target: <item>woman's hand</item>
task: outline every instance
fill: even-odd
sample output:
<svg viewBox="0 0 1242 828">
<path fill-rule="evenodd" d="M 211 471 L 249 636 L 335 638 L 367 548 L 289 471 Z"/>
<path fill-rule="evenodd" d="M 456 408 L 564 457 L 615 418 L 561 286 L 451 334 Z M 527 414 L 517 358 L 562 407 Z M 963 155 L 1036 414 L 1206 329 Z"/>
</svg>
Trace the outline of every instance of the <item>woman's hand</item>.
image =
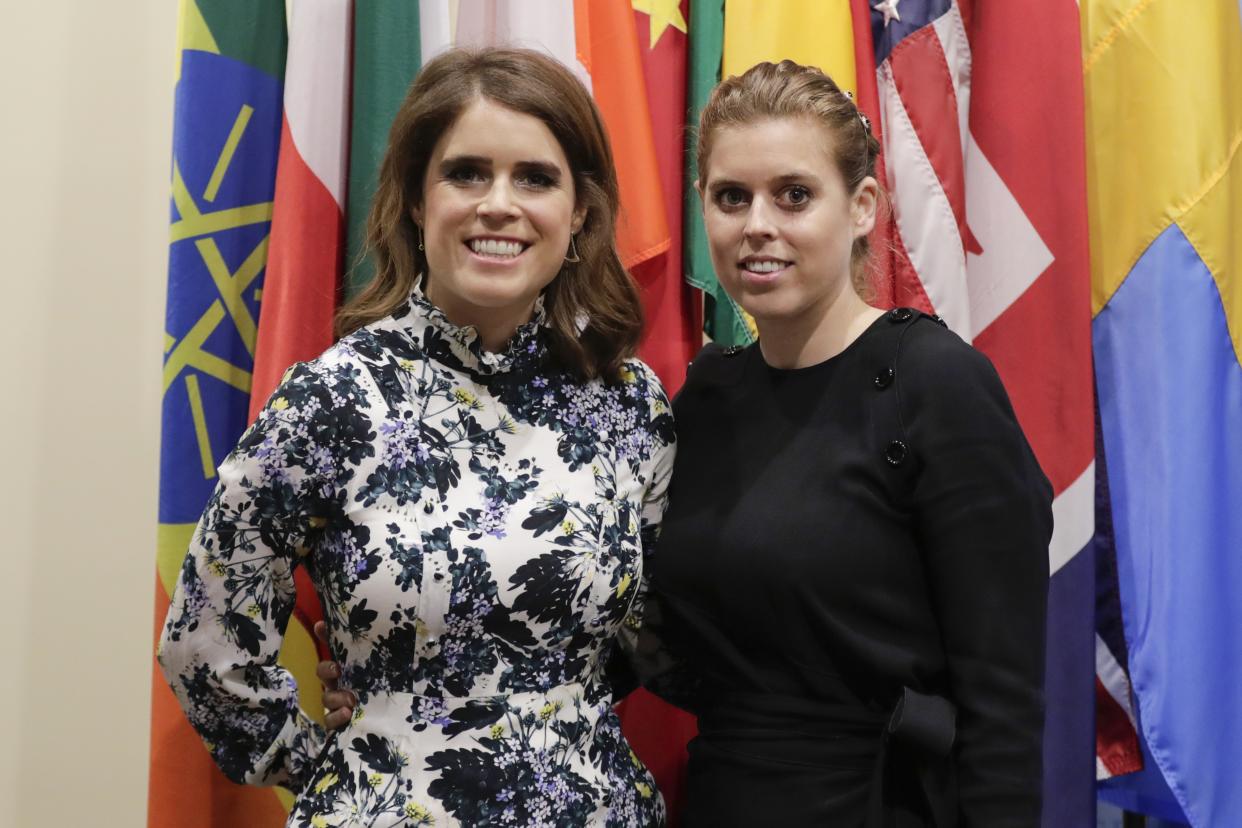
<svg viewBox="0 0 1242 828">
<path fill-rule="evenodd" d="M 323 686 L 323 703 L 325 710 L 324 726 L 330 731 L 338 730 L 350 721 L 358 701 L 356 695 L 347 688 L 339 688 L 337 682 L 341 675 L 340 666 L 334 661 L 326 660 L 320 662 L 315 671 Z M 328 639 L 325 621 L 319 621 L 314 626 L 314 633 L 319 640 L 327 644 Z"/>
</svg>

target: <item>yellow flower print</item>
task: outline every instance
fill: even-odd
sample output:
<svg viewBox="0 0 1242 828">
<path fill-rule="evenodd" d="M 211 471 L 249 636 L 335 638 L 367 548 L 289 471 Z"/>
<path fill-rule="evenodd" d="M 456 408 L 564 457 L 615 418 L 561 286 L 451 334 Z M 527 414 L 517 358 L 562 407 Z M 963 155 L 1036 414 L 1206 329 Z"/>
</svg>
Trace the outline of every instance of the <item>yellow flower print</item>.
<svg viewBox="0 0 1242 828">
<path fill-rule="evenodd" d="M 262 611 L 256 603 L 251 603 L 246 609 L 246 615 L 252 619 L 258 617 Z"/>
<path fill-rule="evenodd" d="M 412 360 L 405 358 L 397 360 L 398 367 L 406 372 L 411 373 L 415 370 L 416 363 Z"/>
<path fill-rule="evenodd" d="M 272 401 L 271 406 L 275 411 L 285 411 L 289 406 L 288 400 L 283 397 L 277 397 Z"/>
<path fill-rule="evenodd" d="M 453 390 L 453 398 L 460 404 L 464 405 L 473 410 L 480 410 L 482 406 L 478 402 L 477 397 L 463 387 L 458 387 Z"/>
<path fill-rule="evenodd" d="M 640 795 L 645 799 L 650 799 L 653 794 L 652 788 L 648 785 L 642 782 L 636 782 L 635 786 Z"/>
<path fill-rule="evenodd" d="M 499 724 L 493 724 L 490 729 L 490 736 L 494 739 L 499 739 L 504 735 L 505 729 L 503 725 Z"/>
<path fill-rule="evenodd" d="M 616 589 L 616 597 L 621 597 L 626 591 L 632 581 L 632 575 L 627 573 L 627 574 L 623 576 Z"/>
<path fill-rule="evenodd" d="M 367 778 L 367 783 L 373 788 L 377 788 L 383 783 L 383 779 L 380 773 L 372 773 Z"/>
<path fill-rule="evenodd" d="M 407 818 L 414 821 L 416 825 L 434 825 L 435 820 L 426 807 L 420 804 L 412 802 L 407 802 L 404 807 L 404 812 Z"/>
<path fill-rule="evenodd" d="M 620 373 L 621 378 L 624 383 L 633 383 L 638 379 L 635 373 L 629 366 L 622 366 Z"/>
<path fill-rule="evenodd" d="M 318 782 L 313 789 L 314 793 L 321 794 L 328 789 L 339 783 L 339 776 L 335 773 L 330 773 Z"/>
<path fill-rule="evenodd" d="M 561 527 L 562 533 L 570 537 L 574 534 L 577 528 L 575 522 L 571 519 L 567 519 L 562 522 Z"/>
</svg>

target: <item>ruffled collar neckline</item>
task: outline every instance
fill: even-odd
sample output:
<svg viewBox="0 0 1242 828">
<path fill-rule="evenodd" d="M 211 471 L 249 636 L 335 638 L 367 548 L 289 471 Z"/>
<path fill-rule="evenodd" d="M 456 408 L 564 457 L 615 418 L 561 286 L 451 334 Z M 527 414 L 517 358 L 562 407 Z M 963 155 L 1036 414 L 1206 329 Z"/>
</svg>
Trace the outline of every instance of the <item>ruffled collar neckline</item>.
<svg viewBox="0 0 1242 828">
<path fill-rule="evenodd" d="M 486 375 L 506 372 L 519 363 L 527 363 L 533 358 L 541 358 L 546 347 L 541 332 L 546 325 L 547 316 L 542 293 L 538 298 L 530 320 L 517 329 L 502 351 L 484 351 L 477 327 L 472 325 L 460 326 L 449 320 L 442 310 L 428 300 L 423 290 L 421 277 L 410 291 L 407 313 L 396 316 L 398 322 L 407 327 L 431 327 L 443 335 L 455 357 L 467 368 L 477 373 Z"/>
</svg>

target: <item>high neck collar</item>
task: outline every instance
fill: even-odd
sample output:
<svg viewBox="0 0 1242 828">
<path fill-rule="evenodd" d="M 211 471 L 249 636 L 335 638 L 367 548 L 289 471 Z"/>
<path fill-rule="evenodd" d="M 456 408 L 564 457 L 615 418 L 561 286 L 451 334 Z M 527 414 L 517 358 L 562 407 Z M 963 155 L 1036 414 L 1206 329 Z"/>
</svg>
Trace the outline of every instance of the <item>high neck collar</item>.
<svg viewBox="0 0 1242 828">
<path fill-rule="evenodd" d="M 478 328 L 472 325 L 460 326 L 449 320 L 442 310 L 429 301 L 421 288 L 421 278 L 411 290 L 407 310 L 398 312 L 394 318 L 401 325 L 410 329 L 417 339 L 421 339 L 424 328 L 430 327 L 442 334 L 454 356 L 468 369 L 476 373 L 487 375 L 507 372 L 516 365 L 542 357 L 546 345 L 540 333 L 547 321 L 543 294 L 538 297 L 530 320 L 519 327 L 501 351 L 484 351 Z"/>
</svg>

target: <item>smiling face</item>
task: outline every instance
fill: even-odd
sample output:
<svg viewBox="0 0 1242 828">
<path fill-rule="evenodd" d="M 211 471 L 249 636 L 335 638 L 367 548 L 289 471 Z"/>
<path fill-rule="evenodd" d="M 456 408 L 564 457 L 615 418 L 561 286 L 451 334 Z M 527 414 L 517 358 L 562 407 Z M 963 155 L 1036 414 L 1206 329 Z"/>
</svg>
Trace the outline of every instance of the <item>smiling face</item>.
<svg viewBox="0 0 1242 828">
<path fill-rule="evenodd" d="M 511 110 L 483 97 L 472 102 L 437 142 L 425 174 L 422 204 L 413 210 L 413 219 L 421 226 L 428 266 L 426 295 L 454 324 L 478 326 L 486 348 L 500 345 L 529 318 L 538 295 L 559 274 L 573 234 L 581 228 L 585 211 L 577 209 L 573 175 L 563 149 L 546 125 L 538 118 Z"/>
<path fill-rule="evenodd" d="M 853 193 L 848 191 L 832 155 L 832 133 L 809 117 L 781 117 L 720 128 L 713 137 L 705 181 L 698 182 L 712 259 L 719 281 L 729 295 L 762 326 L 775 321 L 813 318 L 823 315 L 843 291 L 855 291 L 851 281 L 851 254 L 855 238 L 868 234 L 874 223 L 877 186 L 873 178 L 865 178 Z"/>
</svg>

